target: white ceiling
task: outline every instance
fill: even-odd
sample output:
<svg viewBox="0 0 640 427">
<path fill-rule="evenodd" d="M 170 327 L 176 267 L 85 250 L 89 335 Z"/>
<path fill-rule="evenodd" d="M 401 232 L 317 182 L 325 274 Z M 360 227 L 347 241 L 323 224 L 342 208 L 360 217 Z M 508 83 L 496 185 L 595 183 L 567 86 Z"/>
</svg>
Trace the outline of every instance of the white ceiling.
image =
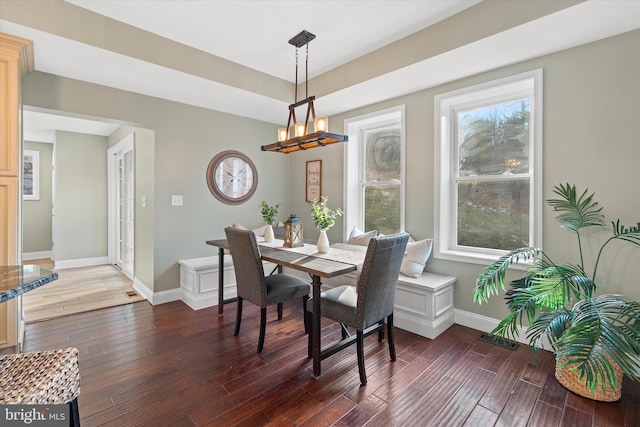
<svg viewBox="0 0 640 427">
<path fill-rule="evenodd" d="M 68 2 L 97 13 L 288 81 L 295 80 L 295 49 L 287 41 L 304 28 L 318 36 L 309 45 L 309 79 L 319 75 L 409 35 L 476 4 L 479 0 L 365 1 L 225 1 L 187 0 L 173 1 L 67 0 Z M 322 97 L 315 102 L 324 115 L 335 114 L 510 64 L 640 28 L 640 1 L 619 0 L 590 0 L 445 53 Z M 280 124 L 286 120 L 287 103 L 172 69 L 0 19 L 0 31 L 34 40 L 35 68 L 40 71 Z M 25 136 L 50 134 L 55 129 L 100 134 L 111 131 L 111 125 L 92 131 L 87 120 L 77 122 L 84 127 L 74 130 L 73 119 L 57 122 L 43 112 L 27 111 L 24 118 Z M 469 66 L 469 58 L 474 58 L 473 67 Z"/>
<path fill-rule="evenodd" d="M 293 82 L 295 78 L 295 48 L 287 41 L 302 30 L 307 30 L 318 37 L 309 44 L 310 54 L 309 78 L 316 76 L 363 55 L 409 35 L 480 2 L 476 0 L 317 1 L 302 0 L 290 1 L 213 1 L 191 0 L 165 1 L 149 0 L 126 1 L 84 0 L 65 0 L 68 2 L 119 21 L 277 77 Z"/>
</svg>

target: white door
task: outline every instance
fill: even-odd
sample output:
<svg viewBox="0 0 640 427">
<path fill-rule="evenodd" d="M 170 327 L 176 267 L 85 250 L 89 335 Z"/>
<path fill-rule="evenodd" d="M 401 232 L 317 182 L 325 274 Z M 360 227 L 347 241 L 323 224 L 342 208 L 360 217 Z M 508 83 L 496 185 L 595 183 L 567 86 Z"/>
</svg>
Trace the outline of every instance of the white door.
<svg viewBox="0 0 640 427">
<path fill-rule="evenodd" d="M 134 208 L 135 204 L 134 183 L 135 170 L 134 157 L 134 134 L 130 134 L 108 151 L 109 173 L 109 200 L 110 210 L 109 253 L 111 262 L 130 278 L 134 277 L 134 247 L 135 213 Z"/>
</svg>

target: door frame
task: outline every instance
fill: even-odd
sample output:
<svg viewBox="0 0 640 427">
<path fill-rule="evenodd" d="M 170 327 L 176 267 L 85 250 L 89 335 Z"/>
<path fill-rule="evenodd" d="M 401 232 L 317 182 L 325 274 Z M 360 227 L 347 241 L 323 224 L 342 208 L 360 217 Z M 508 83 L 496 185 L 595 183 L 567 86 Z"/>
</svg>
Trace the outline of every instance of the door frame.
<svg viewBox="0 0 640 427">
<path fill-rule="evenodd" d="M 134 184 L 134 254 L 135 252 L 135 133 L 131 133 L 107 150 L 108 174 L 108 248 L 108 259 L 111 264 L 116 265 L 117 261 L 118 229 L 118 218 L 117 214 L 118 208 L 117 191 L 116 191 L 118 172 L 118 165 L 116 161 L 116 154 L 131 149 L 133 152 Z M 130 272 L 122 270 L 123 273 L 133 280 L 134 271 Z M 134 270 L 135 268 L 135 255 L 134 256 Z"/>
</svg>

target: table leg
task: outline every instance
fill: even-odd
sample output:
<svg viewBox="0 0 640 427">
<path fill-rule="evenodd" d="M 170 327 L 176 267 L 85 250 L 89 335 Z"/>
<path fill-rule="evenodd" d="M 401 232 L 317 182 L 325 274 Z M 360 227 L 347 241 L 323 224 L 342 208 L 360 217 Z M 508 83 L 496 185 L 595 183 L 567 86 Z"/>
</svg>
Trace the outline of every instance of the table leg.
<svg viewBox="0 0 640 427">
<path fill-rule="evenodd" d="M 218 274 L 218 316 L 223 316 L 224 294 L 224 249 L 219 247 L 218 258 L 219 263 Z"/>
<path fill-rule="evenodd" d="M 312 377 L 316 380 L 320 378 L 321 372 L 321 336 L 320 338 L 321 329 L 320 325 L 321 321 L 320 293 L 321 284 L 320 277 L 316 275 L 313 275 L 312 289 L 313 297 L 312 304 L 313 302 L 313 310 L 311 332 L 311 355 L 313 359 L 313 373 Z"/>
</svg>

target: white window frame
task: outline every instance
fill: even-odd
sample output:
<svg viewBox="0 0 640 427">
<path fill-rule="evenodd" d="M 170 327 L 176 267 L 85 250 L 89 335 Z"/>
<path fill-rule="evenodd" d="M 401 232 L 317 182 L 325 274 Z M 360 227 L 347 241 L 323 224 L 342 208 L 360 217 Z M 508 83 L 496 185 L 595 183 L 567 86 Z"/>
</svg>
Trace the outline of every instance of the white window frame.
<svg viewBox="0 0 640 427">
<path fill-rule="evenodd" d="M 400 206 L 400 228 L 403 232 L 405 228 L 405 188 L 406 184 L 405 173 L 405 106 L 402 105 L 370 113 L 345 120 L 344 125 L 344 131 L 350 140 L 344 144 L 344 181 L 343 197 L 344 215 L 343 228 L 344 241 L 346 241 L 353 227 L 364 231 L 364 192 L 365 184 L 363 180 L 364 174 L 364 161 L 362 153 L 364 149 L 364 140 L 363 135 L 366 130 L 386 125 L 399 123 L 401 127 L 401 137 Z"/>
<path fill-rule="evenodd" d="M 529 245 L 542 248 L 542 86 L 543 72 L 541 68 L 532 71 L 465 88 L 438 95 L 434 97 L 435 119 L 435 193 L 434 258 L 463 262 L 486 264 L 497 259 L 509 251 L 484 248 L 473 248 L 456 245 L 457 239 L 457 185 L 455 179 L 458 143 L 450 140 L 456 136 L 454 131 L 456 111 L 468 109 L 489 104 L 496 104 L 524 96 L 531 98 L 530 117 L 529 177 L 531 185 L 530 190 Z"/>
</svg>

